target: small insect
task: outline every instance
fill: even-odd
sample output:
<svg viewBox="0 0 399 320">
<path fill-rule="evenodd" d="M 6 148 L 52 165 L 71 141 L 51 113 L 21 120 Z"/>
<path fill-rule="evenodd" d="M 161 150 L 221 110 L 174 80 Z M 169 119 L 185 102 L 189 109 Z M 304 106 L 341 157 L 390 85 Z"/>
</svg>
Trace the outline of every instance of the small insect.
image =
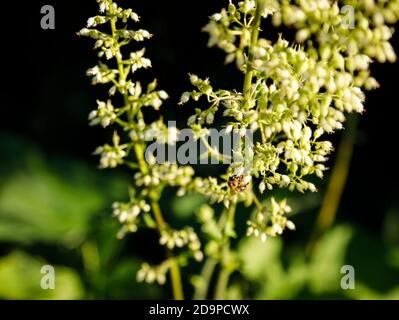
<svg viewBox="0 0 399 320">
<path fill-rule="evenodd" d="M 228 181 L 228 185 L 230 189 L 234 194 L 237 193 L 242 192 L 246 189 L 249 184 L 250 180 L 251 180 L 250 177 L 245 177 L 242 175 L 233 175 L 231 176 L 230 176 Z"/>
</svg>

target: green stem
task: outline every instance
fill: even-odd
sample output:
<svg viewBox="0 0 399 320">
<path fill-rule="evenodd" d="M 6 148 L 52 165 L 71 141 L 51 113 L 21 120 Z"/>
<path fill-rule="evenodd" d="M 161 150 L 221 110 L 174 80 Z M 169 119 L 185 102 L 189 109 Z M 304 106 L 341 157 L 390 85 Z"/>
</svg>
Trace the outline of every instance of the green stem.
<svg viewBox="0 0 399 320">
<path fill-rule="evenodd" d="M 232 271 L 229 265 L 230 247 L 230 231 L 234 229 L 234 218 L 236 206 L 236 203 L 231 203 L 227 213 L 227 220 L 225 226 L 225 239 L 221 249 L 222 253 L 221 263 L 222 267 L 217 280 L 215 291 L 215 299 L 224 299 L 229 280 L 230 275 Z M 244 102 L 244 106 L 247 110 L 250 106 L 251 94 L 251 89 L 255 70 L 253 69 L 254 49 L 258 42 L 261 20 L 262 0 L 257 0 L 254 21 L 253 25 L 251 27 L 251 37 L 248 49 L 248 57 L 243 88 Z"/>
<path fill-rule="evenodd" d="M 262 211 L 263 209 L 263 205 L 259 199 L 258 198 L 254 190 L 252 190 L 252 197 L 255 204 L 258 209 L 258 210 Z"/>
<path fill-rule="evenodd" d="M 184 300 L 184 296 L 181 278 L 181 274 L 179 265 L 175 258 L 170 258 L 171 267 L 170 268 L 170 276 L 172 285 L 173 295 L 175 300 Z"/>
<path fill-rule="evenodd" d="M 184 298 L 180 269 L 178 262 L 172 255 L 172 254 L 168 249 L 168 258 L 171 264 L 170 271 L 171 282 L 172 286 L 173 294 L 175 300 L 183 300 Z M 163 231 L 167 227 L 161 211 L 159 204 L 159 196 L 152 192 L 150 194 L 152 211 L 154 215 L 157 225 L 159 232 Z M 149 170 L 148 166 L 144 158 L 144 149 L 142 144 L 137 141 L 134 146 L 135 155 L 139 165 L 140 171 L 144 174 L 148 174 Z M 119 80 L 126 80 L 127 75 L 126 74 L 123 66 L 123 62 L 121 58 L 120 46 L 118 43 L 116 46 L 117 51 L 116 58 L 119 74 Z M 110 21 L 111 26 L 111 30 L 113 38 L 116 38 L 116 19 L 112 18 Z M 123 97 L 125 105 L 129 105 L 128 95 L 124 93 Z"/>
<path fill-rule="evenodd" d="M 335 219 L 342 194 L 344 190 L 348 175 L 356 136 L 356 132 L 358 119 L 356 115 L 351 115 L 348 120 L 347 125 L 347 129 L 344 134 L 339 145 L 335 164 L 332 171 L 329 182 L 315 226 L 306 253 L 311 254 L 316 246 L 319 239 L 330 227 L 333 223 Z"/>
<path fill-rule="evenodd" d="M 100 268 L 100 259 L 97 245 L 95 241 L 93 241 L 87 240 L 82 243 L 81 248 L 84 269 L 89 273 L 93 273 L 97 272 Z"/>
<path fill-rule="evenodd" d="M 177 259 L 173 258 L 170 251 L 168 251 L 168 255 L 170 262 L 170 275 L 173 293 L 174 299 L 177 300 L 183 300 L 184 296 L 181 277 L 180 269 Z M 166 227 L 166 223 L 163 217 L 161 209 L 159 205 L 158 198 L 157 194 L 151 192 L 150 194 L 152 211 L 160 234 Z M 149 170 L 144 158 L 144 152 L 143 148 L 141 144 L 136 143 L 134 146 L 135 154 L 141 170 L 142 174 L 148 174 Z"/>
<path fill-rule="evenodd" d="M 228 284 L 229 278 L 231 273 L 228 269 L 224 268 L 223 268 L 220 273 L 219 276 L 216 286 L 215 295 L 215 299 L 217 300 L 221 300 L 225 299 L 225 294 Z"/>
<path fill-rule="evenodd" d="M 218 260 L 213 257 L 208 257 L 205 262 L 203 267 L 201 271 L 201 280 L 202 280 L 198 287 L 196 287 L 194 295 L 194 299 L 206 299 L 208 295 L 208 292 L 212 276 L 216 267 Z M 224 229 L 224 226 L 226 222 L 226 217 L 225 212 L 223 212 L 218 221 L 218 226 L 220 229 Z"/>
<path fill-rule="evenodd" d="M 252 65 L 254 57 L 253 49 L 257 44 L 258 40 L 261 21 L 261 9 L 260 0 L 258 0 L 257 3 L 255 16 L 254 20 L 254 24 L 252 27 L 250 44 L 248 50 L 248 55 L 247 68 L 244 80 L 244 85 L 243 90 L 245 105 L 248 109 L 249 105 L 249 101 L 251 94 L 251 89 L 254 72 Z"/>
<path fill-rule="evenodd" d="M 230 230 L 234 230 L 234 219 L 236 207 L 236 203 L 232 202 L 229 207 L 227 211 L 227 220 L 225 224 L 224 237 L 223 242 L 221 248 L 221 270 L 218 277 L 216 284 L 215 293 L 215 299 L 221 300 L 225 298 L 226 288 L 227 290 L 229 278 L 232 271 L 229 261 L 230 255 Z"/>
<path fill-rule="evenodd" d="M 201 300 L 206 299 L 211 279 L 217 264 L 217 260 L 211 257 L 209 257 L 205 262 L 201 272 L 201 282 L 195 291 L 194 296 L 193 295 L 194 300 Z"/>
</svg>

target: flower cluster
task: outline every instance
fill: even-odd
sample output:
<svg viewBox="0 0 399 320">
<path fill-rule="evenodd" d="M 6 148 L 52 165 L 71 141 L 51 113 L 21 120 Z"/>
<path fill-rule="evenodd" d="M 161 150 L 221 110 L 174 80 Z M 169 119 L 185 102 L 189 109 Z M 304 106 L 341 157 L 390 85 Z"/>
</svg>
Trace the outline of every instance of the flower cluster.
<svg viewBox="0 0 399 320">
<path fill-rule="evenodd" d="M 297 41 L 303 44 L 309 54 L 318 55 L 323 61 L 335 64 L 344 74 L 348 73 L 357 87 L 363 87 L 368 90 L 378 87 L 378 82 L 370 74 L 369 65 L 375 60 L 382 63 L 387 61 L 392 62 L 396 61 L 396 55 L 390 42 L 394 30 L 391 26 L 399 21 L 399 1 L 369 0 L 352 1 L 348 0 L 334 2 L 325 0 L 321 1 L 308 0 L 291 3 L 284 1 L 279 4 L 279 12 L 273 16 L 273 22 L 275 26 L 285 25 L 289 27 L 293 26 L 298 30 L 296 36 Z M 310 38 L 315 39 L 315 43 Z"/>
<path fill-rule="evenodd" d="M 252 236 L 259 237 L 262 241 L 266 240 L 268 236 L 274 237 L 282 234 L 285 228 L 292 230 L 294 230 L 295 226 L 293 222 L 287 219 L 286 214 L 291 212 L 291 208 L 286 204 L 286 200 L 282 200 L 279 204 L 273 197 L 270 200 L 270 205 L 257 211 L 254 222 L 250 220 L 246 223 L 248 224 L 247 232 L 247 236 Z"/>
<path fill-rule="evenodd" d="M 112 121 L 116 119 L 116 114 L 113 106 L 111 100 L 107 100 L 107 102 L 103 102 L 97 100 L 98 108 L 97 110 L 93 110 L 89 115 L 90 125 L 94 126 L 95 125 L 101 124 L 104 128 L 108 126 L 112 123 Z"/>
<path fill-rule="evenodd" d="M 100 163 L 100 168 L 114 168 L 123 163 L 125 158 L 127 154 L 126 150 L 128 146 L 126 144 L 120 145 L 120 138 L 116 131 L 115 131 L 113 135 L 113 145 L 106 144 L 95 149 L 94 154 L 101 156 Z"/>
<path fill-rule="evenodd" d="M 150 284 L 156 282 L 160 285 L 161 285 L 165 284 L 166 280 L 166 274 L 169 270 L 170 268 L 170 264 L 168 260 L 166 260 L 166 261 L 156 266 L 152 266 L 147 263 L 143 263 L 140 268 L 140 269 L 137 274 L 137 280 L 138 282 L 142 282 L 144 281 Z"/>
<path fill-rule="evenodd" d="M 123 238 L 127 232 L 137 232 L 140 219 L 139 221 L 139 216 L 141 212 L 145 213 L 150 211 L 150 205 L 146 203 L 146 201 L 142 199 L 138 201 L 132 198 L 132 201 L 128 203 L 116 202 L 113 203 L 113 215 L 118 218 L 119 222 L 123 224 L 123 226 L 118 234 L 118 238 Z"/>
<path fill-rule="evenodd" d="M 100 168 L 113 168 L 123 165 L 135 170 L 133 183 L 130 192 L 129 202 L 114 202 L 113 207 L 114 215 L 122 225 L 117 237 L 122 238 L 126 233 L 136 232 L 139 227 L 157 228 L 160 234 L 160 244 L 168 243 L 167 248 L 172 249 L 176 246 L 182 249 L 175 258 L 169 255 L 166 261 L 155 268 L 144 263 L 136 278 L 141 281 L 164 283 L 166 272 L 179 267 L 180 262 L 191 256 L 198 261 L 202 259 L 201 245 L 198 237 L 191 227 L 179 231 L 175 230 L 164 220 L 158 202 L 165 186 L 184 187 L 191 182 L 194 171 L 190 166 L 180 167 L 176 164 L 166 163 L 156 163 L 150 155 L 150 161 L 146 161 L 146 147 L 153 140 L 159 143 L 175 144 L 178 137 L 178 130 L 173 127 L 167 127 L 162 119 L 148 121 L 143 109 L 149 107 L 158 111 L 168 96 L 166 92 L 157 88 L 158 84 L 155 79 L 146 86 L 132 78 L 141 70 L 151 68 L 151 60 L 145 57 L 145 47 L 129 53 L 126 46 L 134 42 L 141 42 L 153 36 L 146 29 L 129 30 L 128 22 L 139 22 L 139 16 L 131 9 L 123 9 L 111 0 L 97 0 L 101 14 L 88 19 L 87 24 L 78 34 L 82 36 L 93 38 L 95 42 L 94 47 L 102 61 L 87 71 L 87 75 L 92 78 L 92 84 L 108 84 L 108 97 L 97 101 L 98 107 L 89 114 L 90 125 L 100 125 L 105 128 L 113 126 L 115 130 L 111 144 L 106 144 L 97 148 L 94 153 L 100 156 Z M 176 276 L 180 272 L 171 272 L 177 298 L 182 296 L 179 285 L 180 279 Z M 174 246 L 169 245 L 173 242 Z"/>
<path fill-rule="evenodd" d="M 194 258 L 198 261 L 202 261 L 203 257 L 203 254 L 201 250 L 201 244 L 197 235 L 193 228 L 189 227 L 181 230 L 162 230 L 159 244 L 167 246 L 171 250 L 175 248 L 181 248 L 187 246 Z"/>
<path fill-rule="evenodd" d="M 184 187 L 191 182 L 192 178 L 194 174 L 192 167 L 188 166 L 179 166 L 174 163 L 166 163 L 162 164 L 153 164 L 150 171 L 144 175 L 142 172 L 137 172 L 134 177 L 136 182 L 137 186 L 154 187 L 161 185 L 177 186 Z"/>
<path fill-rule="evenodd" d="M 332 133 L 343 128 L 347 113 L 362 113 L 364 109 L 365 89 L 377 88 L 378 83 L 370 74 L 369 68 L 374 58 L 381 62 L 396 60 L 390 41 L 393 30 L 387 25 L 397 22 L 399 15 L 399 1 L 344 1 L 336 2 L 325 0 L 282 1 L 266 0 L 244 0 L 235 5 L 231 0 L 228 7 L 211 16 L 210 21 L 203 30 L 209 34 L 208 46 L 217 46 L 227 53 L 226 62 L 236 61 L 237 66 L 245 75 L 243 92 L 213 88 L 208 78 L 204 80 L 195 75 L 190 75 L 190 81 L 196 90 L 183 93 L 180 104 L 186 103 L 191 99 L 197 101 L 204 95 L 210 104 L 206 109 L 196 109 L 196 113 L 189 120 L 189 125 L 200 135 L 205 135 L 208 125 L 212 124 L 215 112 L 221 109 L 228 122 L 225 130 L 252 130 L 260 139 L 254 142 L 251 153 L 245 150 L 235 150 L 251 165 L 250 172 L 242 160 L 233 164 L 233 168 L 258 179 L 258 189 L 262 193 L 267 189 L 272 190 L 275 186 L 303 192 L 307 190 L 315 192 L 317 187 L 306 178 L 313 174 L 321 178 L 326 168 L 325 164 L 333 148 L 331 142 L 325 139 L 325 133 Z M 271 16 L 275 26 L 284 25 L 298 29 L 297 42 L 291 44 L 281 36 L 274 43 L 261 34 L 261 19 Z M 213 178 L 204 186 L 213 191 L 201 190 L 201 182 L 196 190 L 208 195 L 212 200 L 223 201 L 230 194 L 224 183 Z M 354 30 L 346 25 L 346 10 L 340 10 L 339 5 L 350 5 L 354 10 Z"/>
</svg>

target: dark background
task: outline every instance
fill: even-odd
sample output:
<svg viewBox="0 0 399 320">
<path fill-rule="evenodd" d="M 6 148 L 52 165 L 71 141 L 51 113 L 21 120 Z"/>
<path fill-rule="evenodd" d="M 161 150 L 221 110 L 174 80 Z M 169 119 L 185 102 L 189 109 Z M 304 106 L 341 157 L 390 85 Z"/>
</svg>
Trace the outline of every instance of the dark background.
<svg viewBox="0 0 399 320">
<path fill-rule="evenodd" d="M 85 74 L 87 69 L 96 64 L 97 58 L 90 39 L 78 37 L 76 33 L 84 26 L 88 17 L 95 15 L 98 6 L 94 0 L 42 1 L 16 1 L 2 5 L 1 52 L 6 55 L 1 59 L 2 78 L 1 93 L 0 162 L 5 173 L 15 170 L 25 153 L 14 145 L 37 149 L 45 159 L 71 159 L 85 163 L 94 169 L 98 159 L 91 154 L 94 149 L 109 139 L 111 131 L 89 127 L 87 121 L 88 112 L 95 108 L 95 100 L 106 96 L 106 88 L 99 86 L 94 88 Z M 153 70 L 140 73 L 141 80 L 146 81 L 156 77 L 161 88 L 165 89 L 171 97 L 164 106 L 168 119 L 177 119 L 181 126 L 193 111 L 192 106 L 177 107 L 177 103 L 182 92 L 190 88 L 187 74 L 191 72 L 203 77 L 209 77 L 216 88 L 237 88 L 241 86 L 242 76 L 233 65 L 224 66 L 224 53 L 214 48 L 207 48 L 207 35 L 200 31 L 211 14 L 220 10 L 226 1 L 129 1 L 119 0 L 119 4 L 124 7 L 131 7 L 142 17 L 139 25 L 155 35 L 152 39 L 142 44 L 147 48 L 146 55 L 152 59 Z M 366 112 L 361 116 L 349 175 L 337 219 L 346 223 L 359 226 L 376 237 L 383 237 L 383 229 L 388 215 L 397 216 L 399 206 L 398 191 L 398 160 L 396 151 L 398 147 L 398 82 L 399 64 L 374 64 L 371 70 L 382 87 L 367 94 Z M 46 4 L 54 5 L 56 23 L 55 30 L 42 30 L 40 26 L 40 7 Z M 52 247 L 31 246 L 36 255 L 44 249 L 51 253 L 47 255 L 58 262 L 57 253 L 51 255 Z M 0 254 L 10 253 L 15 244 L 7 242 L 0 244 Z M 316 212 L 300 218 L 304 225 L 310 224 Z M 303 227 L 296 236 L 299 240 L 307 237 L 308 229 Z M 396 51 L 399 52 L 398 33 L 393 41 Z M 321 192 L 325 189 L 325 182 L 318 182 Z M 333 139 L 336 143 L 340 136 L 339 132 Z"/>
</svg>

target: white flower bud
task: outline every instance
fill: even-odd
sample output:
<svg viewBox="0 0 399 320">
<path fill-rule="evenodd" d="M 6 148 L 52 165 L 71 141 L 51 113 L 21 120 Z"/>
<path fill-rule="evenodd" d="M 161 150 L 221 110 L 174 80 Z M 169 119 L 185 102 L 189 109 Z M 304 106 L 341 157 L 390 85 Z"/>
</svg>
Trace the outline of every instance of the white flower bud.
<svg viewBox="0 0 399 320">
<path fill-rule="evenodd" d="M 261 241 L 264 242 L 267 240 L 267 235 L 264 233 L 262 233 L 261 236 Z"/>
<path fill-rule="evenodd" d="M 260 193 L 263 193 L 265 191 L 266 187 L 266 186 L 265 182 L 262 181 L 261 183 L 260 181 L 259 188 Z"/>
<path fill-rule="evenodd" d="M 191 95 L 190 92 L 184 92 L 181 97 L 180 100 L 179 104 L 181 105 L 188 102 L 190 98 Z"/>
<path fill-rule="evenodd" d="M 220 21 L 222 19 L 222 15 L 220 13 L 216 13 L 212 15 L 211 18 L 212 19 L 215 21 Z"/>
<path fill-rule="evenodd" d="M 287 219 L 286 226 L 289 230 L 295 230 L 295 225 L 292 221 L 288 220 Z"/>
<path fill-rule="evenodd" d="M 310 37 L 310 33 L 309 29 L 305 29 L 307 28 L 299 30 L 296 34 L 296 38 L 295 38 L 298 43 L 302 43 L 303 42 Z"/>
</svg>

